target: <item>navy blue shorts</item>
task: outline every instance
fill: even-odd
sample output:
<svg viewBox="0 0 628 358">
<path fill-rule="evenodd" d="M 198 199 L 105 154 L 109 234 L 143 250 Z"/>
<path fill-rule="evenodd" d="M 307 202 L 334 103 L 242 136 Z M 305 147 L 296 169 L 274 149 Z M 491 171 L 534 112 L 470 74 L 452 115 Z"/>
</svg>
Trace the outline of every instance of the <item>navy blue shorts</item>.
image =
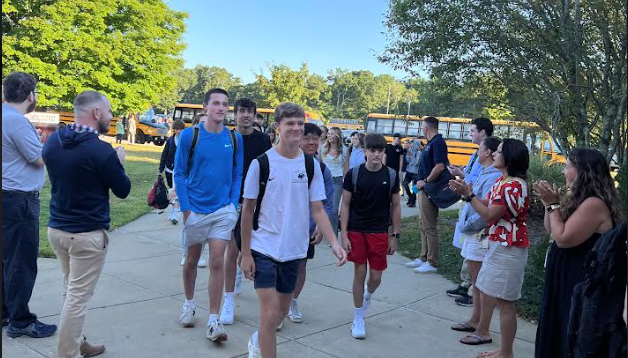
<svg viewBox="0 0 628 358">
<path fill-rule="evenodd" d="M 301 260 L 295 260 L 284 262 L 279 262 L 267 256 L 252 250 L 252 254 L 255 264 L 255 271 L 254 288 L 275 288 L 279 293 L 290 294 L 294 291 L 298 275 L 298 268 Z"/>
</svg>

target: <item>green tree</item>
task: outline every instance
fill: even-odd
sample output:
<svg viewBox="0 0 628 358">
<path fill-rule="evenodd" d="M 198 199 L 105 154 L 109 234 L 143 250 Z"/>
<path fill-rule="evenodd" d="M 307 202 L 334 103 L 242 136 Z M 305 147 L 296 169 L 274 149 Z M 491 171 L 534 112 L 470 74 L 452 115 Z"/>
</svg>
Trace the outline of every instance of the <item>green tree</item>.
<svg viewBox="0 0 628 358">
<path fill-rule="evenodd" d="M 189 102 L 192 100 L 185 97 L 191 88 L 196 85 L 197 77 L 193 70 L 188 68 L 181 68 L 174 71 L 171 75 L 175 80 L 171 89 L 169 90 L 165 90 L 160 94 L 159 99 L 156 105 L 157 108 L 163 111 L 169 111 L 174 108 L 174 105 L 179 102 Z"/>
<path fill-rule="evenodd" d="M 192 103 L 202 103 L 204 99 L 204 95 L 209 89 L 216 88 L 222 88 L 231 93 L 233 98 L 236 94 L 231 92 L 234 90 L 237 92 L 241 90 L 242 84 L 240 78 L 235 76 L 224 68 L 220 67 L 201 65 L 197 65 L 192 70 L 195 76 L 194 84 L 186 90 L 183 96 L 185 102 Z"/>
<path fill-rule="evenodd" d="M 94 2 L 77 0 L 46 1 L 42 0 L 3 0 L 2 34 L 3 38 L 2 69 L 3 77 L 12 71 L 23 71 L 34 75 L 39 79 L 40 105 L 62 109 L 70 109 L 75 95 L 86 89 L 98 90 L 108 96 L 117 112 L 129 110 L 144 110 L 154 103 L 158 103 L 162 94 L 172 90 L 174 85 L 173 71 L 182 66 L 181 54 L 184 47 L 182 36 L 185 30 L 184 20 L 188 14 L 171 10 L 163 0 L 130 1 L 126 0 L 103 0 Z"/>
<path fill-rule="evenodd" d="M 542 128 L 553 133 L 558 142 L 567 150 L 573 146 L 596 146 L 610 159 L 616 154 L 624 164 L 626 160 L 627 82 L 627 15 L 624 1 L 570 0 L 557 1 L 525 0 L 514 2 L 507 0 L 484 0 L 460 2 L 436 2 L 425 0 L 390 0 L 386 23 L 392 39 L 379 59 L 398 68 L 411 69 L 422 66 L 430 70 L 432 74 L 454 81 L 469 76 L 489 74 L 498 81 L 505 91 L 509 106 L 517 118 L 535 121 Z"/>
</svg>

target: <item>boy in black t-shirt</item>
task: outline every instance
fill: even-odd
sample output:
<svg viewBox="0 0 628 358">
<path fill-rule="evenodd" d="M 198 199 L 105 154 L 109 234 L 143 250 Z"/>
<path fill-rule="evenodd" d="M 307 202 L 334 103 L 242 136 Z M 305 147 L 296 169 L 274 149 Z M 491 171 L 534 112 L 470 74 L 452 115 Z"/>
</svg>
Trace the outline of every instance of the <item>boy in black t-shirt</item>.
<svg viewBox="0 0 628 358">
<path fill-rule="evenodd" d="M 343 248 L 349 253 L 348 260 L 354 262 L 354 269 L 353 296 L 355 307 L 355 315 L 350 334 L 357 339 L 364 339 L 366 335 L 364 318 L 372 295 L 380 284 L 383 271 L 387 268 L 387 262 L 386 255 L 392 255 L 396 250 L 398 234 L 401 218 L 401 212 L 399 192 L 399 178 L 395 170 L 383 165 L 383 160 L 386 143 L 385 138 L 379 134 L 368 134 L 365 139 L 366 154 L 367 162 L 348 171 L 344 179 L 341 215 L 341 228 Z M 367 265 L 370 267 L 366 293 L 364 289 L 367 272 Z M 393 232 L 389 237 L 388 230 L 392 218 Z"/>
<path fill-rule="evenodd" d="M 255 119 L 256 107 L 256 103 L 250 99 L 244 98 L 240 98 L 234 104 L 234 109 L 236 125 L 236 131 L 242 135 L 243 141 L 243 163 L 242 188 L 239 201 L 240 205 L 243 203 L 242 194 L 244 190 L 245 179 L 252 161 L 260 155 L 264 153 L 272 147 L 269 136 L 259 131 L 253 129 L 253 124 Z M 242 274 L 236 265 L 240 251 L 241 243 L 241 222 L 239 218 L 234 229 L 233 234 L 234 240 L 230 241 L 224 263 L 225 277 L 224 290 L 225 288 L 225 297 L 221 312 L 220 319 L 222 324 L 229 325 L 234 323 L 235 300 L 233 295 L 241 293 Z"/>
</svg>

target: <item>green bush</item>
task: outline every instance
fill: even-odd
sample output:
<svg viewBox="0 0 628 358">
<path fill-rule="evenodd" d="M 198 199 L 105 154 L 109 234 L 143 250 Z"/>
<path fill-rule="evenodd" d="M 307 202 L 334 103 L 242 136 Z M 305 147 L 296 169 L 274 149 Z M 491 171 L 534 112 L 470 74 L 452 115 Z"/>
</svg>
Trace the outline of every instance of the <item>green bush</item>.
<svg viewBox="0 0 628 358">
<path fill-rule="evenodd" d="M 565 178 L 562 172 L 563 165 L 555 163 L 554 164 L 550 164 L 537 156 L 533 156 L 530 160 L 530 164 L 528 172 L 528 180 L 530 195 L 530 202 L 529 217 L 543 220 L 544 214 L 544 207 L 541 202 L 536 196 L 532 195 L 532 184 L 539 180 L 545 180 L 551 183 L 555 183 L 559 186 L 564 188 L 565 184 Z M 563 188 L 563 193 L 565 192 Z"/>
</svg>

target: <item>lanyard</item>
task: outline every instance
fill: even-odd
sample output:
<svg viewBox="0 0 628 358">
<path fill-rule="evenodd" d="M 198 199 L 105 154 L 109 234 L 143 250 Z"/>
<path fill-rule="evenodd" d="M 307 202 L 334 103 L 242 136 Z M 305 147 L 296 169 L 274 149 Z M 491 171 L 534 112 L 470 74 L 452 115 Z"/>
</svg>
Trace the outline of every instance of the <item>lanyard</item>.
<svg viewBox="0 0 628 358">
<path fill-rule="evenodd" d="M 470 174 L 472 170 L 472 168 L 476 161 L 478 157 L 478 153 L 477 150 L 474 154 L 474 156 L 472 162 L 467 166 L 466 170 L 466 174 Z"/>
</svg>

